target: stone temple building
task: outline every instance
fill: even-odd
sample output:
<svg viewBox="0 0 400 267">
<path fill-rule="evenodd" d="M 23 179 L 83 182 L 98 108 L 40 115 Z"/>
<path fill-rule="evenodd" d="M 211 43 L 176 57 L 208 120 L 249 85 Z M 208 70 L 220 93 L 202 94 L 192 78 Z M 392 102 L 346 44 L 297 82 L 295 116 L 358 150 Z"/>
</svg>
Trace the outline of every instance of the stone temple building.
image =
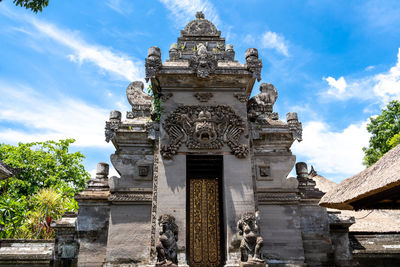
<svg viewBox="0 0 400 267">
<path fill-rule="evenodd" d="M 112 111 L 105 127 L 106 141 L 115 145 L 115 153 L 111 155 L 111 162 L 121 177 L 108 177 L 108 165 L 100 162 L 96 177 L 91 180 L 87 189 L 76 196 L 80 208 L 76 221 L 72 221 L 70 213 L 56 225 L 55 263 L 68 261 L 83 266 L 265 266 L 349 266 L 352 262 L 347 231 L 353 221 L 328 212 L 317 204 L 324 193 L 315 188 L 315 182 L 309 178 L 306 163 L 297 163 L 296 168 L 298 177 L 286 178 L 297 162 L 290 149 L 293 142 L 302 140 L 302 126 L 296 113 L 288 113 L 284 122 L 272 108 L 279 94 L 273 84 L 261 83 L 259 94 L 250 98 L 254 83 L 261 80 L 262 62 L 255 48 L 246 49 L 244 64 L 236 60 L 233 46 L 228 44 L 214 25 L 199 11 L 195 19 L 187 24 L 176 43 L 171 45 L 168 60 L 162 63 L 160 47 L 150 47 L 145 61 L 146 79 L 151 85 L 152 97 L 144 92 L 144 83 L 135 80 L 127 88 L 127 98 L 133 109 L 123 115 L 118 111 Z"/>
</svg>

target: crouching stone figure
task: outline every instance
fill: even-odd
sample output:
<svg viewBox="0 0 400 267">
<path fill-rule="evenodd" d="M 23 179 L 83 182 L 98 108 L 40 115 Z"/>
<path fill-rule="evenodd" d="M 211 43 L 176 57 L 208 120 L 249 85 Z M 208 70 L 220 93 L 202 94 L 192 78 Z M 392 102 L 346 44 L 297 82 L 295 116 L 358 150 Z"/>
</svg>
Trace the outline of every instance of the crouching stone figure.
<svg viewBox="0 0 400 267">
<path fill-rule="evenodd" d="M 178 261 L 177 260 L 177 249 L 178 231 L 178 227 L 175 222 L 175 218 L 171 215 L 165 214 L 167 215 L 161 215 L 158 220 L 159 225 L 160 229 L 159 236 L 159 243 L 156 247 L 157 253 L 157 261 L 156 266 L 177 266 Z"/>
<path fill-rule="evenodd" d="M 258 213 L 249 212 L 242 215 L 240 220 L 238 222 L 237 227 L 239 231 L 239 235 L 243 236 L 240 246 L 241 258 L 241 266 L 266 266 L 264 261 L 261 258 L 261 249 L 263 245 L 263 240 L 260 234 L 258 223 Z"/>
</svg>

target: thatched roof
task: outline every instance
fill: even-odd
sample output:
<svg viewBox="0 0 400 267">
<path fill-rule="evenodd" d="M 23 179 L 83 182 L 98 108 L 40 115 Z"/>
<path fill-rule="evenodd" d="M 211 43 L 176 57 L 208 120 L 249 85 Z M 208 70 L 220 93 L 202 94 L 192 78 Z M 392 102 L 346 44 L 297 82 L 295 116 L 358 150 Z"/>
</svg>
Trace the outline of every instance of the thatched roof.
<svg viewBox="0 0 400 267">
<path fill-rule="evenodd" d="M 6 179 L 11 177 L 17 174 L 18 172 L 18 170 L 11 167 L 6 164 L 2 161 L 0 159 L 0 180 Z"/>
<path fill-rule="evenodd" d="M 361 201 L 366 198 L 398 188 L 400 189 L 400 144 L 387 153 L 377 162 L 375 164 L 356 175 L 346 179 L 337 186 L 325 194 L 319 204 L 324 207 L 349 210 L 354 209 L 354 202 Z"/>
<path fill-rule="evenodd" d="M 347 210 L 340 211 L 342 215 L 355 218 L 355 223 L 350 226 L 349 231 L 352 232 L 374 232 L 378 233 L 391 232 L 400 232 L 400 210 L 363 210 L 359 211 Z M 321 191 L 325 193 L 337 186 L 336 183 L 320 175 L 312 167 L 309 177 L 316 182 L 316 187 Z M 328 211 L 337 211 L 339 210 L 333 209 L 328 209 Z"/>
<path fill-rule="evenodd" d="M 320 175 L 315 171 L 313 166 L 311 166 L 311 170 L 309 174 L 309 177 L 316 182 L 316 186 L 315 187 L 319 189 L 321 191 L 325 193 L 327 192 L 336 186 L 338 185 L 334 182 Z"/>
</svg>

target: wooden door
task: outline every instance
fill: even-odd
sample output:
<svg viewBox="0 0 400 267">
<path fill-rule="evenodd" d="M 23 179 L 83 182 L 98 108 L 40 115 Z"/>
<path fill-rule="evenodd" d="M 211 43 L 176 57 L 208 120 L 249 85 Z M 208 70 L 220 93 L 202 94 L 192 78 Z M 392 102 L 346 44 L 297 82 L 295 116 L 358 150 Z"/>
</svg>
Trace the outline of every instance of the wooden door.
<svg viewBox="0 0 400 267">
<path fill-rule="evenodd" d="M 214 267 L 221 266 L 221 252 L 220 231 L 219 192 L 217 179 L 190 179 L 190 201 L 189 236 L 189 241 L 190 247 L 189 251 L 190 257 L 190 266 L 199 266 L 203 267 L 207 266 Z"/>
</svg>

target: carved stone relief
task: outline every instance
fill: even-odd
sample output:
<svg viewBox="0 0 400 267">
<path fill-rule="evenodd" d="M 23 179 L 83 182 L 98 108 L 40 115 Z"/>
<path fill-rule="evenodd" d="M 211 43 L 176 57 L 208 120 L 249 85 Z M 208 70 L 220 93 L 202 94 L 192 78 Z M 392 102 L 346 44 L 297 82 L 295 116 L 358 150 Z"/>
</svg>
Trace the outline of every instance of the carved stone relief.
<svg viewBox="0 0 400 267">
<path fill-rule="evenodd" d="M 178 248 L 177 244 L 178 238 L 178 226 L 176 225 L 174 216 L 167 214 L 159 216 L 158 223 L 160 228 L 159 239 L 160 243 L 156 246 L 157 254 L 157 261 L 156 266 L 177 266 L 178 262 L 177 257 L 177 252 Z"/>
<path fill-rule="evenodd" d="M 243 237 L 241 241 L 240 247 L 241 257 L 241 262 L 245 262 L 257 264 L 258 263 L 265 263 L 261 258 L 261 249 L 263 245 L 263 239 L 260 235 L 260 230 L 258 224 L 258 213 L 249 212 L 242 215 L 240 220 L 238 222 L 237 226 L 239 233 L 239 235 Z"/>
<path fill-rule="evenodd" d="M 117 131 L 121 123 L 121 112 L 115 110 L 110 112 L 110 120 L 106 122 L 105 129 L 105 138 L 106 142 L 110 142 L 109 141 L 114 139 L 116 135 L 116 131 Z"/>
<path fill-rule="evenodd" d="M 127 86 L 126 92 L 128 101 L 131 105 L 133 107 L 137 105 L 151 105 L 151 100 L 152 100 L 151 96 L 143 92 L 144 86 L 143 82 L 139 81 L 135 81 L 131 83 Z"/>
<path fill-rule="evenodd" d="M 216 28 L 214 24 L 209 21 L 205 19 L 204 13 L 200 11 L 196 13 L 196 19 L 188 23 L 184 30 L 182 31 L 182 35 L 185 36 L 185 35 L 206 36 L 214 35 L 215 36 L 220 36 L 221 33 Z"/>
<path fill-rule="evenodd" d="M 240 102 L 244 103 L 248 101 L 248 95 L 244 93 L 234 93 L 234 95 Z"/>
<path fill-rule="evenodd" d="M 164 158 L 169 159 L 173 157 L 184 142 L 189 149 L 221 149 L 225 142 L 229 146 L 236 157 L 243 158 L 247 156 L 249 150 L 247 144 L 239 144 L 239 140 L 245 129 L 245 125 L 242 119 L 234 112 L 232 108 L 226 105 L 220 105 L 216 106 L 183 106 L 179 107 L 166 118 L 162 126 L 168 134 L 170 141 L 168 145 L 162 147 L 161 154 Z"/>
<path fill-rule="evenodd" d="M 210 98 L 211 99 L 213 96 L 213 94 L 209 92 L 205 92 L 207 93 L 196 93 L 194 96 L 201 102 L 208 102 Z"/>
<path fill-rule="evenodd" d="M 155 47 L 150 47 L 148 50 L 148 56 L 145 60 L 145 67 L 146 83 L 150 78 L 154 78 L 156 74 L 162 67 L 161 55 L 161 51 L 160 48 L 153 46 Z"/>
<path fill-rule="evenodd" d="M 206 47 L 204 44 L 200 43 L 197 47 L 197 51 L 195 56 L 191 57 L 189 60 L 189 67 L 196 73 L 197 77 L 202 78 L 206 78 L 211 74 L 213 73 L 217 66 L 217 61 L 213 54 L 210 52 L 208 52 Z"/>
<path fill-rule="evenodd" d="M 302 141 L 302 123 L 298 121 L 298 118 L 297 113 L 293 112 L 289 112 L 291 113 L 287 113 L 286 117 L 288 125 L 293 135 L 293 139 L 300 141 L 298 142 Z"/>
<path fill-rule="evenodd" d="M 276 89 L 273 84 L 265 83 L 260 84 L 260 94 L 253 97 L 248 101 L 248 115 L 251 121 L 256 121 L 261 124 L 268 124 L 267 119 L 278 120 L 279 117 L 277 113 L 273 111 L 273 106 L 276 101 L 278 94 Z"/>
<path fill-rule="evenodd" d="M 258 50 L 255 48 L 250 48 L 246 50 L 245 54 L 246 62 L 246 66 L 249 71 L 252 72 L 254 78 L 255 78 L 259 81 L 261 80 L 261 76 L 262 62 L 259 58 L 258 55 Z"/>
</svg>

